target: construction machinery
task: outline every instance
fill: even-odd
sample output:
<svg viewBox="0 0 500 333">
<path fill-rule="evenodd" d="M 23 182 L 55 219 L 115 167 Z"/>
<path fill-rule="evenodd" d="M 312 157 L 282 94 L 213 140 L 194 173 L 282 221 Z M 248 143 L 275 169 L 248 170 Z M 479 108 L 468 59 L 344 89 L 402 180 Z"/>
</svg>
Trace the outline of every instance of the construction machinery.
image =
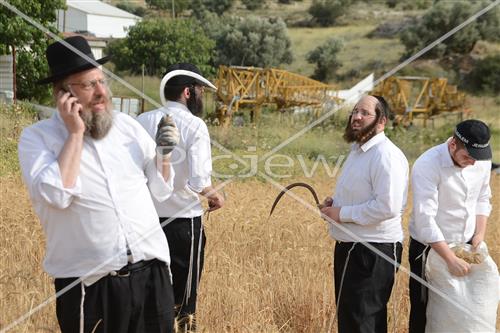
<svg viewBox="0 0 500 333">
<path fill-rule="evenodd" d="M 279 69 L 250 67 L 220 66 L 216 83 L 217 89 L 216 114 L 221 125 L 230 125 L 232 116 L 242 108 L 250 110 L 252 121 L 258 117 L 264 105 L 275 105 L 279 111 L 283 111 L 293 107 L 305 107 L 316 112 L 330 109 L 341 101 L 335 93 L 335 87 L 303 76 Z"/>
<path fill-rule="evenodd" d="M 408 126 L 412 124 L 415 118 L 419 118 L 423 120 L 423 126 L 427 127 L 427 121 L 437 114 L 456 112 L 462 117 L 464 112 L 470 112 L 466 108 L 466 99 L 464 93 L 458 91 L 456 85 L 449 85 L 447 78 L 436 78 L 409 76 L 395 76 L 388 78 L 382 82 L 374 89 L 373 94 L 382 96 L 386 99 L 396 116 L 395 122 L 404 126 Z"/>
</svg>

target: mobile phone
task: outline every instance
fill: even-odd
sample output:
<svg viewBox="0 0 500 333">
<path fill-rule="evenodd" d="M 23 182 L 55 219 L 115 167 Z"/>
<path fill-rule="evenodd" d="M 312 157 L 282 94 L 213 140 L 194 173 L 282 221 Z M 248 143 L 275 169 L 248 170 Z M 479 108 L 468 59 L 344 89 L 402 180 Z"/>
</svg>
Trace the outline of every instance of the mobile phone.
<svg viewBox="0 0 500 333">
<path fill-rule="evenodd" d="M 64 85 L 61 89 L 64 93 L 68 93 L 71 95 L 68 97 L 74 97 L 73 93 L 72 93 L 70 88 L 68 87 L 64 87 Z"/>
</svg>

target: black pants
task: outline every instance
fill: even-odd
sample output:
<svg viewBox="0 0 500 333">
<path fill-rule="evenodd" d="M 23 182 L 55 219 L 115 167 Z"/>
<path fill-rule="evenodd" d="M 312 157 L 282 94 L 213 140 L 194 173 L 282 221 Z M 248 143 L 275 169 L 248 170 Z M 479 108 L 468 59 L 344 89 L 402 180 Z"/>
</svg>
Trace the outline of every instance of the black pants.
<svg viewBox="0 0 500 333">
<path fill-rule="evenodd" d="M 428 297 L 428 292 L 427 287 L 423 285 L 418 281 L 410 277 L 409 285 L 410 301 L 409 332 L 412 333 L 424 333 L 426 324 L 426 309 Z M 409 253 L 409 261 L 411 272 L 425 280 L 425 260 L 430 250 L 430 245 L 426 250 L 426 245 L 420 243 L 412 238 L 410 238 Z"/>
<path fill-rule="evenodd" d="M 176 317 L 181 319 L 186 317 L 191 314 L 195 314 L 196 310 L 197 288 L 203 268 L 204 260 L 204 251 L 206 240 L 203 230 L 202 235 L 201 248 L 198 258 L 198 254 L 200 235 L 202 224 L 201 216 L 191 218 L 180 218 L 174 219 L 163 227 L 169 246 L 171 261 L 171 269 L 173 277 L 173 285 L 176 308 Z M 188 288 L 188 282 L 190 262 L 192 267 L 191 278 L 191 289 Z M 160 218 L 160 223 L 166 220 L 170 218 Z M 193 251 L 191 258 L 191 250 Z"/>
<path fill-rule="evenodd" d="M 354 333 L 358 332 L 369 333 L 376 333 L 387 332 L 387 304 L 390 297 L 394 282 L 395 272 L 394 265 L 378 255 L 361 243 L 343 242 L 336 242 L 334 260 L 335 294 L 338 307 L 338 333 Z M 397 263 L 401 263 L 402 243 L 369 243 L 392 259 L 396 256 Z M 342 276 L 345 268 L 345 273 L 341 288 Z"/>
<path fill-rule="evenodd" d="M 153 260 L 142 267 L 121 276 L 113 276 L 109 275 L 100 279 L 96 283 L 84 288 L 84 333 L 91 332 L 97 327 L 95 333 L 173 333 L 174 308 L 172 287 L 167 265 L 157 260 Z M 62 333 L 79 333 L 82 292 L 80 283 L 57 298 L 56 305 L 56 311 L 59 324 Z M 55 283 L 56 293 L 73 282 L 78 278 L 56 278 Z"/>
</svg>

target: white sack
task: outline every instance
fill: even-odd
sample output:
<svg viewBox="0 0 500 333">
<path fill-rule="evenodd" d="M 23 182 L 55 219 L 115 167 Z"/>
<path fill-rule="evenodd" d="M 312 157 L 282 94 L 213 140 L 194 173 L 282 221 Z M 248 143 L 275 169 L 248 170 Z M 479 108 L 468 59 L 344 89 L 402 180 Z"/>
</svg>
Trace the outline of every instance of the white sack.
<svg viewBox="0 0 500 333">
<path fill-rule="evenodd" d="M 464 277 L 456 277 L 449 273 L 446 263 L 433 249 L 430 250 L 426 264 L 426 278 L 430 285 L 447 295 L 448 300 L 429 289 L 428 298 L 426 332 L 459 332 L 463 333 L 470 332 L 495 332 L 497 310 L 499 299 L 499 275 L 497 266 L 488 253 L 486 244 L 482 242 L 477 251 L 481 253 L 483 260 L 481 264 L 472 264 L 470 273 Z M 463 243 L 464 248 L 470 252 L 471 246 Z M 458 304 L 467 309 L 466 311 L 453 304 Z M 450 244 L 451 248 L 457 244 Z"/>
</svg>

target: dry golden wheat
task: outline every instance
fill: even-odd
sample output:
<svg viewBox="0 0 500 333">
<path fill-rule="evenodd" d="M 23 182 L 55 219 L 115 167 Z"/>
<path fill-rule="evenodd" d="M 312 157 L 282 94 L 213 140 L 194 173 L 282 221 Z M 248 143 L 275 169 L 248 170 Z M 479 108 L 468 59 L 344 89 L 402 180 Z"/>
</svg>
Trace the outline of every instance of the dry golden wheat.
<svg viewBox="0 0 500 333">
<path fill-rule="evenodd" d="M 325 222 L 320 219 L 318 213 L 304 207 L 291 198 L 285 196 L 269 222 L 267 218 L 271 203 L 279 191 L 269 184 L 256 181 L 230 183 L 225 189 L 229 199 L 225 208 L 212 214 L 206 226 L 207 239 L 205 270 L 202 277 L 197 316 L 197 326 L 199 332 L 336 332 L 333 284 L 333 241 L 329 238 Z M 40 225 L 32 210 L 26 191 L 18 176 L 0 177 L 1 204 L 0 211 L 0 268 L 0 328 L 7 325 L 54 294 L 52 281 L 43 271 L 44 239 Z M 406 332 L 409 308 L 408 293 L 408 276 L 400 270 L 389 306 L 389 327 L 391 332 Z M 500 228 L 498 228 L 500 200 L 500 176 L 492 174 L 493 210 L 489 222 L 486 240 L 492 257 L 500 264 Z M 13 329 L 12 332 L 58 332 L 55 314 L 55 307 L 53 302 Z M 324 177 L 305 180 L 318 191 L 320 199 L 331 192 L 334 180 Z M 297 189 L 293 192 L 314 207 L 310 194 L 304 190 Z M 410 207 L 407 208 L 404 220 L 406 236 Z M 403 266 L 408 267 L 406 242 L 403 257 Z M 293 181 L 287 178 L 286 184 Z"/>
</svg>

